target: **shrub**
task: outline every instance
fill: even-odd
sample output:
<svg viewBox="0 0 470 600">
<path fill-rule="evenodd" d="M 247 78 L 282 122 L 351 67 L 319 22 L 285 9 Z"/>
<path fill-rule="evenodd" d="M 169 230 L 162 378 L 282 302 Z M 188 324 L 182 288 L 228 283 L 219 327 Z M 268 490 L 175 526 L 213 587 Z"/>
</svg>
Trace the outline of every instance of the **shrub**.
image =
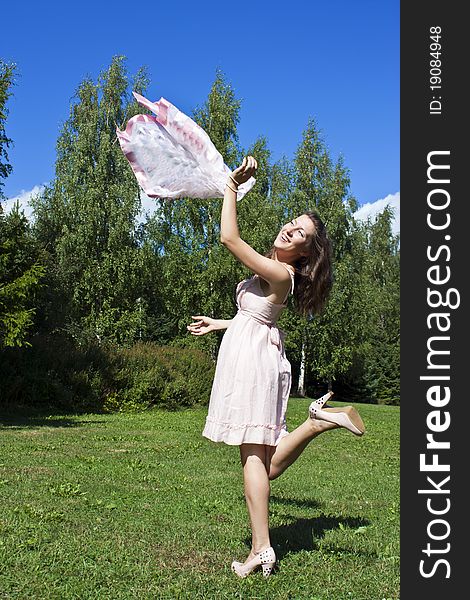
<svg viewBox="0 0 470 600">
<path fill-rule="evenodd" d="M 6 349 L 2 354 L 0 373 L 2 384 L 0 399 L 3 403 L 60 407 L 76 410 L 114 411 L 121 410 L 139 410 L 154 406 L 172 409 L 208 403 L 214 370 L 213 362 L 206 354 L 194 349 L 160 347 L 150 342 L 137 344 L 129 348 L 94 345 L 81 349 L 68 339 L 55 336 L 50 338 L 36 337 L 31 348 Z"/>
</svg>

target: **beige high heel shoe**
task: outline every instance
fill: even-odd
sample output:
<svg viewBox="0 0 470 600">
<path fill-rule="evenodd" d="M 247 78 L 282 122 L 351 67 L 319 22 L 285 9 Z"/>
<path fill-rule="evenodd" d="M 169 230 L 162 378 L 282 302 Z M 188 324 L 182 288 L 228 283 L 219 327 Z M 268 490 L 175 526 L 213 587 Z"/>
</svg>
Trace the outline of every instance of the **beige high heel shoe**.
<svg viewBox="0 0 470 600">
<path fill-rule="evenodd" d="M 263 576 L 267 578 L 271 574 L 276 561 L 276 556 L 273 547 L 268 547 L 268 548 L 254 556 L 255 557 L 245 564 L 235 561 L 231 564 L 232 571 L 242 578 L 244 578 L 260 566 L 262 566 Z"/>
<path fill-rule="evenodd" d="M 310 417 L 313 418 L 312 415 L 312 411 L 315 406 L 317 409 L 321 409 L 326 403 L 334 394 L 334 392 L 332 391 L 328 391 L 327 393 L 318 399 L 314 401 L 310 404 L 309 411 Z"/>
<path fill-rule="evenodd" d="M 322 408 L 333 392 L 329 392 L 328 394 L 310 404 L 309 411 L 310 418 L 315 419 L 319 419 L 336 424 L 340 427 L 346 428 L 354 434 L 361 437 L 365 432 L 365 428 L 362 420 L 359 414 L 355 408 L 351 406 L 347 406 L 342 408 Z"/>
</svg>

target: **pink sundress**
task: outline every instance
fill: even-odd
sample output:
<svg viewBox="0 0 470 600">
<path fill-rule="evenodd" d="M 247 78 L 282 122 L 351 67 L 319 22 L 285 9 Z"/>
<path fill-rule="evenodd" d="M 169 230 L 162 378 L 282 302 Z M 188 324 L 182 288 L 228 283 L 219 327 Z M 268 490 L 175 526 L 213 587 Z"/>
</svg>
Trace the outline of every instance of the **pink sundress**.
<svg viewBox="0 0 470 600">
<path fill-rule="evenodd" d="M 264 295 L 260 285 L 260 278 L 255 275 L 237 284 L 237 301 L 238 311 L 224 335 L 219 351 L 206 422 L 203 435 L 213 441 L 234 445 L 245 443 L 264 444 L 274 446 L 288 433 L 286 427 L 286 412 L 291 383 L 291 366 L 285 355 L 282 332 L 277 328 L 276 320 L 286 304 L 276 304 L 269 301 Z M 291 292 L 293 292 L 294 273 L 286 266 L 292 278 Z"/>
</svg>

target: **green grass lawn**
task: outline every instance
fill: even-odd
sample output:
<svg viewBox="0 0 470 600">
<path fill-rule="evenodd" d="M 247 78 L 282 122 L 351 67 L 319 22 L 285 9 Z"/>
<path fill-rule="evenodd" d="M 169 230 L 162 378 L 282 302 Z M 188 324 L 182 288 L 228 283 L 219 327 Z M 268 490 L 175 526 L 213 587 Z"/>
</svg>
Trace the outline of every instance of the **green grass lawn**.
<svg viewBox="0 0 470 600">
<path fill-rule="evenodd" d="M 137 414 L 35 415 L 0 416 L 0 598 L 71 599 L 270 599 L 378 600 L 399 599 L 399 407 L 357 405 L 368 431 L 361 439 L 342 429 L 325 433 L 312 442 L 297 462 L 272 484 L 270 528 L 280 568 L 267 580 L 258 571 L 242 581 L 229 570 L 232 560 L 244 560 L 249 550 L 250 534 L 238 448 L 213 443 L 200 437 L 207 409 L 201 408 L 172 413 L 156 410 Z M 306 417 L 309 400 L 290 399 L 287 425 L 291 430 Z"/>
</svg>

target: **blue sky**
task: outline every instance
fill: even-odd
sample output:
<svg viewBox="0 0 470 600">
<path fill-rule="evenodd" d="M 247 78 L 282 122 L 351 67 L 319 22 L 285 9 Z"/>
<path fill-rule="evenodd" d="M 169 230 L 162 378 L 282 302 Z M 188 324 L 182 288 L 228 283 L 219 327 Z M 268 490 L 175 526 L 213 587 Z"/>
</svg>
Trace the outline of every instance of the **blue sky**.
<svg viewBox="0 0 470 600">
<path fill-rule="evenodd" d="M 54 173 L 55 145 L 61 125 L 68 117 L 70 104 L 81 80 L 88 75 L 95 79 L 109 64 L 114 55 L 126 55 L 129 71 L 133 73 L 142 65 L 147 65 L 151 81 L 147 96 L 152 100 L 164 97 L 188 114 L 205 101 L 217 68 L 221 68 L 242 102 L 239 129 L 240 143 L 247 148 L 260 134 L 267 137 L 274 161 L 285 155 L 292 158 L 310 116 L 315 118 L 333 157 L 342 154 L 351 174 L 351 191 L 361 205 L 367 206 L 391 196 L 396 199 L 399 188 L 399 0 L 313 1 L 230 3 L 208 1 L 171 3 L 167 2 L 138 3 L 83 0 L 79 3 L 51 2 L 8 2 L 2 9 L 1 59 L 18 64 L 18 77 L 8 107 L 7 135 L 15 142 L 8 154 L 14 171 L 5 181 L 4 192 L 8 198 L 16 197 L 52 180 Z"/>
</svg>

